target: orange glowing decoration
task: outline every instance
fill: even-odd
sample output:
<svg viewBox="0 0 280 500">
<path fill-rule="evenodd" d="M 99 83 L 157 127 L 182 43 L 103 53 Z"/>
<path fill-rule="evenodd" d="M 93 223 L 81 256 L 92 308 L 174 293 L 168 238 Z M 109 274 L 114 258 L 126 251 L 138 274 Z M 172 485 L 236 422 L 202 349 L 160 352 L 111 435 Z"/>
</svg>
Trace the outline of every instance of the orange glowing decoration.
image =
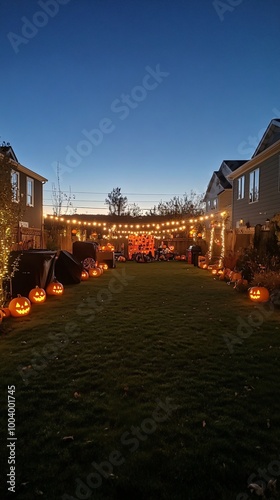
<svg viewBox="0 0 280 500">
<path fill-rule="evenodd" d="M 34 287 L 29 293 L 29 300 L 33 303 L 44 303 L 46 299 L 46 293 L 44 289 L 39 287 L 39 286 Z"/>
<path fill-rule="evenodd" d="M 235 272 L 233 271 L 230 276 L 230 278 L 232 282 L 236 282 L 238 280 L 242 279 L 242 277 L 241 273 L 237 272 Z"/>
<path fill-rule="evenodd" d="M 119 256 L 118 258 L 118 262 L 125 262 L 126 260 L 127 259 L 123 256 Z"/>
<path fill-rule="evenodd" d="M 181 255 L 181 260 L 184 260 L 185 261 L 186 259 L 186 255 L 182 254 L 184 255 Z"/>
<path fill-rule="evenodd" d="M 31 309 L 31 304 L 28 298 L 18 295 L 17 297 L 11 300 L 9 304 L 9 308 L 10 312 L 13 317 L 20 317 L 25 316 L 29 314 Z"/>
<path fill-rule="evenodd" d="M 11 316 L 11 313 L 8 307 L 4 307 L 0 309 L 0 310 L 2 314 L 3 319 Z"/>
<path fill-rule="evenodd" d="M 64 290 L 64 288 L 62 284 L 56 281 L 50 283 L 49 284 L 46 289 L 46 291 L 47 295 L 60 296 L 63 294 Z"/>
<path fill-rule="evenodd" d="M 101 263 L 100 265 L 99 263 L 99 267 L 103 269 L 105 271 L 106 269 L 107 271 L 109 267 L 108 264 L 104 263 Z"/>
<path fill-rule="evenodd" d="M 102 273 L 100 268 L 98 267 L 94 268 L 89 269 L 89 275 L 90 277 L 94 277 L 95 278 L 100 276 L 101 274 Z"/>
<path fill-rule="evenodd" d="M 81 273 L 81 280 L 83 281 L 88 280 L 89 276 L 89 273 L 85 270 L 84 269 Z"/>
<path fill-rule="evenodd" d="M 254 286 L 249 289 L 249 296 L 252 301 L 257 302 L 268 302 L 270 297 L 270 296 L 269 292 L 267 288 L 258 286 Z"/>
</svg>

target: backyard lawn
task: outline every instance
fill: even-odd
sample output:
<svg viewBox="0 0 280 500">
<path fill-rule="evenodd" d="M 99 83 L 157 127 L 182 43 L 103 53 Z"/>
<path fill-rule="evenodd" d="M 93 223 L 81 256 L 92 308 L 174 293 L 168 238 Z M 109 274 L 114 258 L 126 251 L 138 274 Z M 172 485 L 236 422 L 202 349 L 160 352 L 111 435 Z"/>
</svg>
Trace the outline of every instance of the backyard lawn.
<svg viewBox="0 0 280 500">
<path fill-rule="evenodd" d="M 63 500 L 86 499 L 127 500 L 244 500 L 258 497 L 246 485 L 261 480 L 264 488 L 280 475 L 280 311 L 266 304 L 257 306 L 250 301 L 246 293 L 238 293 L 225 283 L 213 279 L 210 273 L 181 262 L 156 262 L 148 264 L 129 262 L 107 271 L 101 276 L 66 288 L 63 297 L 49 297 L 43 305 L 33 305 L 31 314 L 25 318 L 7 319 L 2 322 L 0 369 L 1 383 L 1 498 Z M 8 441 L 8 386 L 15 386 L 15 441 Z M 8 492 L 9 455 L 11 449 L 15 453 L 16 493 Z M 266 498 L 279 498 L 278 494 L 266 489 Z M 6 446 L 15 442 L 14 450 Z"/>
</svg>

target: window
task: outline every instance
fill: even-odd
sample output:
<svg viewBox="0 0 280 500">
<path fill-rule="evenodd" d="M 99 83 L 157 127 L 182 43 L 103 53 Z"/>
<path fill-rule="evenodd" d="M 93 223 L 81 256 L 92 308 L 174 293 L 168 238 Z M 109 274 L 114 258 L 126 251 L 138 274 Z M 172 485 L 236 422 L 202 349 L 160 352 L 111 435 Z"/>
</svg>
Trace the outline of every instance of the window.
<svg viewBox="0 0 280 500">
<path fill-rule="evenodd" d="M 211 208 L 211 201 L 209 200 L 207 200 L 207 210 L 208 212 Z"/>
<path fill-rule="evenodd" d="M 19 172 L 12 170 L 11 175 L 12 193 L 12 200 L 15 202 L 19 202 Z"/>
<path fill-rule="evenodd" d="M 26 205 L 29 206 L 34 206 L 34 180 L 28 177 L 27 176 L 26 191 Z"/>
<path fill-rule="evenodd" d="M 259 200 L 259 169 L 256 169 L 250 173 L 250 178 L 249 197 L 249 201 L 250 203 L 255 202 Z"/>
<path fill-rule="evenodd" d="M 216 198 L 214 199 L 213 200 L 213 209 L 217 209 L 217 198 Z"/>
<path fill-rule="evenodd" d="M 243 199 L 245 195 L 245 189 L 244 191 L 245 183 L 245 176 L 242 176 L 237 179 L 238 184 L 237 187 L 237 199 Z"/>
</svg>

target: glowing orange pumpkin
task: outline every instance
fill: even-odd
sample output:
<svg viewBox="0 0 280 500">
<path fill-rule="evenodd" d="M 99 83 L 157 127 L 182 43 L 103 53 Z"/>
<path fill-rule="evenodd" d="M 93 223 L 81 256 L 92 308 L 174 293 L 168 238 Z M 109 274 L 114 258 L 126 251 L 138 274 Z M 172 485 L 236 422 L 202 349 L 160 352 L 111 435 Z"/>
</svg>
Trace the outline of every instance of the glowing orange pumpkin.
<svg viewBox="0 0 280 500">
<path fill-rule="evenodd" d="M 81 273 L 81 280 L 84 281 L 88 279 L 89 277 L 89 276 L 88 272 L 84 269 Z"/>
<path fill-rule="evenodd" d="M 51 295 L 58 296 L 62 295 L 64 291 L 64 288 L 62 284 L 56 281 L 50 283 L 49 284 L 46 289 L 46 291 L 47 295 Z"/>
<path fill-rule="evenodd" d="M 242 277 L 241 273 L 237 272 L 232 272 L 230 276 L 231 280 L 231 281 L 236 282 L 238 280 L 242 279 Z"/>
<path fill-rule="evenodd" d="M 25 316 L 29 314 L 31 309 L 31 304 L 28 298 L 18 295 L 17 297 L 11 300 L 9 304 L 9 308 L 10 312 L 13 317 L 20 317 Z"/>
<path fill-rule="evenodd" d="M 109 267 L 108 264 L 104 263 L 100 263 L 102 264 L 98 264 L 100 265 L 98 266 L 104 270 L 108 270 Z"/>
<path fill-rule="evenodd" d="M 36 287 L 32 289 L 29 293 L 29 300 L 33 303 L 41 303 L 45 302 L 46 298 L 46 293 L 44 289 L 37 286 Z"/>
<path fill-rule="evenodd" d="M 121 256 L 118 257 L 118 262 L 125 262 L 126 260 L 126 258 L 125 257 L 121 255 Z"/>
<path fill-rule="evenodd" d="M 184 261 L 186 260 L 186 255 L 181 255 L 181 260 L 185 260 Z"/>
<path fill-rule="evenodd" d="M 94 268 L 89 269 L 89 275 L 90 277 L 94 277 L 95 278 L 100 276 L 101 274 L 101 269 L 98 267 Z"/>
<path fill-rule="evenodd" d="M 180 255 L 176 255 L 175 258 L 176 261 L 180 261 L 181 259 Z"/>
<path fill-rule="evenodd" d="M 270 295 L 268 289 L 264 287 L 254 286 L 249 289 L 249 296 L 252 301 L 257 302 L 268 302 L 270 297 Z"/>
</svg>

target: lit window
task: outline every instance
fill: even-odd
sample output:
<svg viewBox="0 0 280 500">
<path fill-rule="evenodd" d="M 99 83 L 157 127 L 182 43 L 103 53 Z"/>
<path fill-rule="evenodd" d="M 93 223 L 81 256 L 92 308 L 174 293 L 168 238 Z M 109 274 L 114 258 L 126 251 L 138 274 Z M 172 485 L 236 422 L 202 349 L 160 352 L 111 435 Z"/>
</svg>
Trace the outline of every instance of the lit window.
<svg viewBox="0 0 280 500">
<path fill-rule="evenodd" d="M 216 209 L 217 207 L 217 199 L 216 197 L 213 201 L 213 208 Z"/>
<path fill-rule="evenodd" d="M 245 178 L 246 177 L 242 176 L 237 179 L 238 184 L 237 187 L 237 199 L 243 199 L 245 195 Z"/>
<path fill-rule="evenodd" d="M 250 173 L 250 180 L 249 201 L 250 203 L 255 202 L 259 200 L 259 169 L 256 169 Z"/>
<path fill-rule="evenodd" d="M 26 191 L 26 205 L 29 206 L 34 206 L 34 180 L 28 177 L 27 176 Z"/>
<path fill-rule="evenodd" d="M 12 170 L 11 175 L 12 193 L 12 198 L 14 202 L 19 202 L 19 172 Z"/>
</svg>

